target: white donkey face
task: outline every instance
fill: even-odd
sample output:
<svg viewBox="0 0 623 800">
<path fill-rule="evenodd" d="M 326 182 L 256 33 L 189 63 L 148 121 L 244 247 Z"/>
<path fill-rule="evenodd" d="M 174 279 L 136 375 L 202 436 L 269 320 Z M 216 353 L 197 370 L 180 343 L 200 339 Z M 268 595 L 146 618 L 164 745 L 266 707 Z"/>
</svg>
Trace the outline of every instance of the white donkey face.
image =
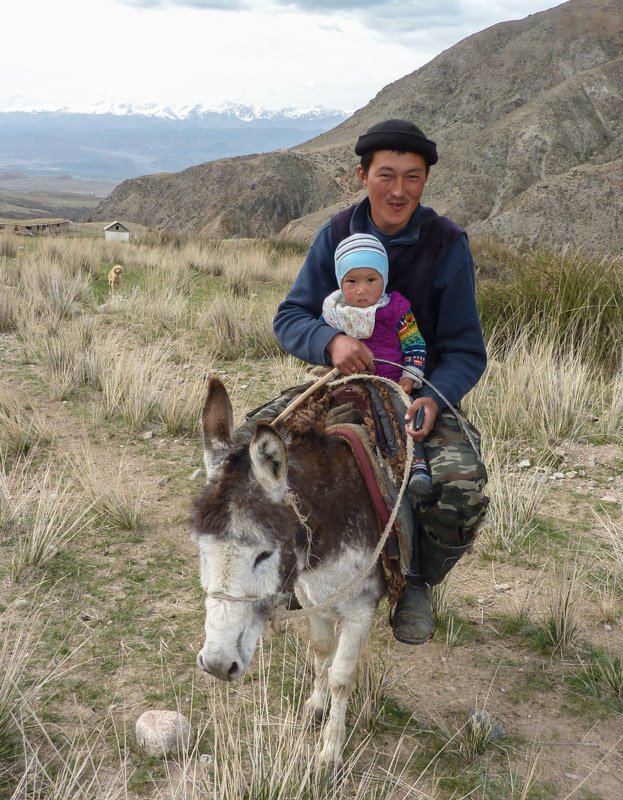
<svg viewBox="0 0 623 800">
<path fill-rule="evenodd" d="M 273 599 L 281 587 L 281 552 L 274 542 L 259 536 L 250 542 L 230 536 L 224 538 L 205 535 L 198 539 L 201 562 L 201 580 L 206 596 L 205 643 L 197 658 L 199 667 L 222 680 L 232 680 L 242 676 L 248 667 L 272 607 Z"/>
<path fill-rule="evenodd" d="M 279 436 L 267 426 L 260 427 L 248 446 L 233 447 L 229 399 L 220 381 L 211 380 L 203 416 L 206 467 L 208 472 L 207 485 L 196 498 L 191 518 L 192 535 L 200 549 L 202 585 L 206 593 L 206 640 L 197 658 L 199 667 L 222 680 L 232 680 L 243 675 L 248 667 L 277 594 L 294 571 L 293 535 L 294 519 L 292 511 L 285 500 L 287 460 L 285 446 Z"/>
</svg>

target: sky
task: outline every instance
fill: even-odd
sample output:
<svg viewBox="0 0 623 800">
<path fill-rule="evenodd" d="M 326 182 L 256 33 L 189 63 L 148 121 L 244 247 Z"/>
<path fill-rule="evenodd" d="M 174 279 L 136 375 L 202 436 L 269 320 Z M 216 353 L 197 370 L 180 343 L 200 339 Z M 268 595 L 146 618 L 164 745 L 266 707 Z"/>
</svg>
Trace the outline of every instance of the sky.
<svg viewBox="0 0 623 800">
<path fill-rule="evenodd" d="M 0 16 L 0 109 L 82 106 L 110 100 L 120 103 L 184 106 L 199 103 L 214 107 L 229 101 L 268 109 L 299 108 L 318 105 L 350 112 L 365 106 L 384 86 L 412 72 L 461 39 L 499 22 L 521 18 L 559 4 L 554 0 L 53 0 L 26 0 L 8 3 Z"/>
</svg>

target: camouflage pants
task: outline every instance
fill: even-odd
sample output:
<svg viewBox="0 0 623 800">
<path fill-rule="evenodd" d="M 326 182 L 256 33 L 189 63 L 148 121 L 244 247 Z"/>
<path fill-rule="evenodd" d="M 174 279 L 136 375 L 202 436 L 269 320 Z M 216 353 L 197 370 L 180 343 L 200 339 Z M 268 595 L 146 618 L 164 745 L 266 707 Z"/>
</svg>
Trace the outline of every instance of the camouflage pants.
<svg viewBox="0 0 623 800">
<path fill-rule="evenodd" d="M 444 409 L 438 417 L 431 433 L 423 443 L 432 478 L 432 493 L 419 507 L 419 518 L 423 530 L 443 545 L 458 547 L 470 544 L 474 539 L 477 529 L 484 518 L 489 499 L 483 493 L 487 478 L 487 472 L 480 456 L 480 433 L 464 418 L 464 423 L 472 435 L 477 452 L 463 432 L 457 419 L 449 409 Z"/>
</svg>

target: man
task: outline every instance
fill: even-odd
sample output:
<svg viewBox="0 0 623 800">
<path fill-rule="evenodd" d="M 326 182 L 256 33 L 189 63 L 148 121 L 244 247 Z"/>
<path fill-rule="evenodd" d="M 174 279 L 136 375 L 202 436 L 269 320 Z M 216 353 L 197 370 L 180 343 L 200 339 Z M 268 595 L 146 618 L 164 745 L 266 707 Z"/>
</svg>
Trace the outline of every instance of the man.
<svg viewBox="0 0 623 800">
<path fill-rule="evenodd" d="M 475 298 L 474 264 L 465 232 L 457 225 L 419 203 L 431 168 L 438 160 L 436 146 L 416 125 L 406 120 L 392 119 L 377 124 L 359 138 L 354 151 L 362 158 L 356 173 L 369 194 L 361 203 L 335 215 L 318 232 L 295 283 L 278 310 L 273 324 L 276 336 L 286 351 L 310 363 L 331 363 L 347 375 L 374 370 L 373 354 L 363 343 L 319 321 L 324 297 L 336 289 L 334 252 L 338 243 L 353 233 L 369 233 L 381 240 L 389 256 L 388 292 L 398 291 L 408 299 L 428 349 L 425 376 L 454 407 L 477 382 L 486 366 L 486 354 Z M 414 548 L 407 589 L 396 605 L 392 626 L 397 640 L 414 645 L 428 641 L 435 630 L 430 587 L 440 582 L 471 545 L 489 501 L 482 493 L 488 476 L 480 458 L 478 432 L 464 420 L 473 441 L 467 439 L 457 418 L 434 390 L 425 384 L 407 411 L 406 420 L 412 419 L 420 405 L 426 409 L 422 429 L 409 433 L 424 445 L 432 475 L 432 491 L 419 505 L 420 528 Z"/>
</svg>

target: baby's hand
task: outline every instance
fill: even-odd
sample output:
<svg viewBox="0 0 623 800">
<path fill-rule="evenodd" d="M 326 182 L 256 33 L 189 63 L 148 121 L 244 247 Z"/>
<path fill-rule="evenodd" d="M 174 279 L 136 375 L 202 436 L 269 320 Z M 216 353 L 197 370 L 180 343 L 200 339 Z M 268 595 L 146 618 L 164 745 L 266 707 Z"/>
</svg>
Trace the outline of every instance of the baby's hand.
<svg viewBox="0 0 623 800">
<path fill-rule="evenodd" d="M 407 378 L 408 377 L 403 377 L 399 379 L 398 383 L 407 394 L 409 394 L 412 392 L 414 383 L 413 379 Z"/>
</svg>

